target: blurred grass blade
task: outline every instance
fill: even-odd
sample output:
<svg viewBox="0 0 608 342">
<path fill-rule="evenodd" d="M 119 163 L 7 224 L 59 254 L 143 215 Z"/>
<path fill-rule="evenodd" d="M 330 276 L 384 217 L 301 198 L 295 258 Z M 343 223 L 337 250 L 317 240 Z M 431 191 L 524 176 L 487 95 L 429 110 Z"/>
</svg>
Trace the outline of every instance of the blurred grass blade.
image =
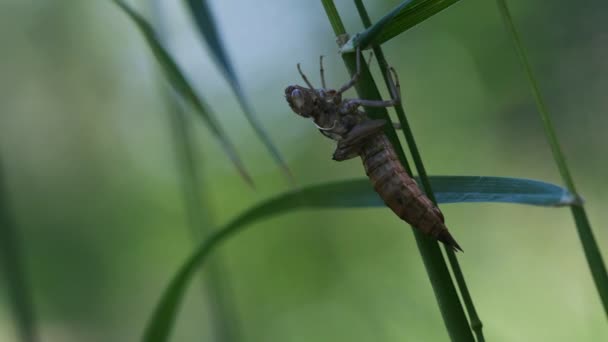
<svg viewBox="0 0 608 342">
<path fill-rule="evenodd" d="M 264 128 L 257 118 L 252 107 L 246 98 L 242 87 L 236 75 L 220 37 L 213 15 L 206 0 L 186 0 L 199 31 L 209 47 L 214 57 L 221 68 L 223 73 L 237 97 L 239 103 L 247 119 L 260 139 L 288 177 L 293 183 L 293 177 L 287 165 L 281 155 L 277 147 L 273 144 Z"/>
<path fill-rule="evenodd" d="M 358 46 L 362 50 L 370 47 L 373 45 L 380 45 L 403 32 L 411 28 L 459 1 L 460 0 L 406 0 L 392 10 L 373 25 L 361 32 L 354 35 L 341 49 L 342 52 L 353 52 Z"/>
<path fill-rule="evenodd" d="M 551 148 L 552 154 L 564 182 L 572 193 L 577 196 L 575 185 L 559 143 L 554 127 L 537 82 L 528 59 L 526 50 L 516 29 L 508 7 L 505 0 L 497 0 L 497 5 L 506 28 L 511 38 L 523 68 L 530 84 L 531 88 L 544 129 L 546 138 Z M 608 315 L 608 273 L 601 253 L 593 232 L 584 207 L 580 205 L 571 207 L 577 230 L 589 268 L 599 295 L 602 302 L 605 314 Z"/>
<path fill-rule="evenodd" d="M 165 75 L 176 92 L 190 104 L 203 119 L 211 131 L 220 142 L 223 148 L 238 170 L 247 183 L 253 186 L 253 181 L 247 172 L 236 151 L 219 124 L 212 115 L 208 106 L 197 95 L 175 62 L 163 46 L 150 24 L 140 15 L 122 1 L 120 0 L 113 0 L 133 21 L 141 31 L 145 38 L 154 55 L 161 66 Z"/>
<path fill-rule="evenodd" d="M 8 292 L 8 298 L 12 308 L 13 314 L 17 324 L 17 331 L 22 342 L 33 342 L 38 341 L 34 312 L 26 276 L 20 248 L 21 245 L 17 233 L 14 221 L 9 209 L 7 189 L 4 182 L 2 165 L 0 163 L 0 273 L 5 274 L 2 278 Z"/>
<path fill-rule="evenodd" d="M 165 291 L 148 324 L 142 341 L 166 341 L 176 318 L 178 309 L 188 284 L 197 270 L 217 245 L 249 224 L 290 211 L 308 208 L 326 209 L 347 208 L 385 207 L 384 203 L 374 191 L 367 178 L 363 178 L 309 186 L 281 194 L 254 206 L 217 231 L 213 233 L 199 246 L 197 250 L 180 269 Z M 566 189 L 546 183 L 524 179 L 492 177 L 443 176 L 435 177 L 429 177 L 438 203 L 475 202 L 502 202 L 541 205 L 564 205 L 564 198 L 571 198 Z M 461 188 L 463 193 L 457 194 Z"/>
<path fill-rule="evenodd" d="M 187 223 L 194 246 L 198 245 L 214 228 L 211 206 L 208 196 L 205 196 L 205 178 L 199 166 L 204 157 L 196 145 L 191 116 L 184 111 L 178 97 L 173 90 L 163 87 L 163 92 L 169 115 L 174 151 L 184 204 Z M 216 257 L 209 262 L 205 271 L 200 273 L 200 283 L 202 292 L 205 297 L 205 305 L 207 309 L 202 312 L 209 312 L 212 334 L 214 341 L 235 342 L 239 340 L 239 326 L 229 280 L 227 271 L 220 258 Z M 161 43 L 165 41 L 166 31 L 161 9 L 161 0 L 150 0 L 153 16 L 151 22 L 156 24 L 158 36 Z"/>
</svg>

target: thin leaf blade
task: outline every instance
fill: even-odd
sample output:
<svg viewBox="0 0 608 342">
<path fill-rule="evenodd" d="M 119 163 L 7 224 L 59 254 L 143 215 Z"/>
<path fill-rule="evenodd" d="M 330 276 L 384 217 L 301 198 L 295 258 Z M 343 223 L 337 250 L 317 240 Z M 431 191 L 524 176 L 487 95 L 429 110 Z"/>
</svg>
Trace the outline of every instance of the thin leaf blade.
<svg viewBox="0 0 608 342">
<path fill-rule="evenodd" d="M 171 281 L 158 304 L 146 328 L 143 339 L 146 342 L 154 342 L 167 341 L 169 335 L 188 284 L 197 270 L 216 247 L 222 242 L 248 225 L 266 218 L 282 214 L 289 211 L 310 208 L 334 209 L 345 208 L 385 207 L 383 201 L 373 190 L 368 179 L 362 178 L 309 186 L 280 194 L 253 207 L 243 213 L 222 228 L 210 235 L 180 269 Z M 455 176 L 429 176 L 438 203 L 455 203 L 492 202 L 515 203 L 543 206 L 574 205 L 576 197 L 563 188 L 552 184 L 533 180 L 501 177 Z M 459 188 L 462 193 L 458 196 Z"/>
<path fill-rule="evenodd" d="M 528 54 L 518 31 L 515 26 L 508 6 L 505 0 L 497 0 L 497 5 L 506 28 L 513 42 L 521 64 L 528 79 L 544 129 L 546 138 L 551 149 L 554 160 L 565 184 L 571 192 L 577 194 L 575 184 L 559 142 L 553 123 L 552 117 L 549 113 L 531 65 L 528 58 Z M 601 252 L 595 237 L 584 207 L 583 205 L 571 207 L 578 235 L 582 245 L 586 260 L 597 290 L 603 305 L 605 314 L 608 315 L 608 272 Z"/>
<path fill-rule="evenodd" d="M 342 52 L 352 52 L 357 48 L 366 49 L 374 45 L 380 45 L 431 17 L 459 1 L 460 0 L 406 0 L 400 4 L 380 19 L 373 25 L 361 32 L 354 35 L 341 49 Z"/>
<path fill-rule="evenodd" d="M 6 286 L 8 294 L 9 303 L 12 309 L 20 341 L 27 342 L 34 342 L 39 341 L 36 316 L 33 303 L 30 283 L 28 282 L 23 255 L 22 245 L 14 217 L 9 206 L 9 200 L 8 187 L 4 177 L 4 172 L 2 164 L 0 159 L 0 274 Z"/>
<path fill-rule="evenodd" d="M 490 202 L 513 203 L 540 206 L 562 206 L 577 205 L 581 203 L 581 199 L 574 195 L 565 188 L 550 183 L 528 179 L 500 177 L 442 176 L 434 176 L 429 180 L 439 203 L 457 203 Z"/>
<path fill-rule="evenodd" d="M 293 177 L 284 159 L 279 151 L 260 122 L 251 105 L 247 99 L 230 60 L 227 52 L 222 43 L 214 18 L 206 0 L 188 0 L 186 1 L 198 29 L 198 30 L 210 49 L 215 59 L 236 96 L 246 118 L 253 129 L 272 156 L 275 161 L 282 169 L 287 176 L 293 183 Z"/>
<path fill-rule="evenodd" d="M 121 0 L 113 0 L 128 16 L 136 25 L 143 35 L 148 45 L 152 51 L 162 70 L 169 82 L 178 94 L 187 102 L 188 102 L 204 121 L 215 136 L 228 156 L 236 167 L 240 174 L 247 183 L 252 185 L 253 181 L 246 170 L 233 145 L 213 115 L 208 105 L 202 101 L 179 68 L 177 64 L 162 45 L 158 36 L 150 24 L 140 15 L 129 6 Z"/>
</svg>

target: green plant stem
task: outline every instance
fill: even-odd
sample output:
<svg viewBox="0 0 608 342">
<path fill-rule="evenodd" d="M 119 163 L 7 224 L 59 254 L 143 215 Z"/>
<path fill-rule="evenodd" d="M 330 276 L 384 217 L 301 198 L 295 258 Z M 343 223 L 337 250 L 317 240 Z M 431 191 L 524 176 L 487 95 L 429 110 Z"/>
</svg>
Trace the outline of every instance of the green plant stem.
<svg viewBox="0 0 608 342">
<path fill-rule="evenodd" d="M 417 243 L 420 252 L 437 300 L 446 327 L 452 341 L 474 341 L 467 319 L 437 242 L 413 229 Z M 356 87 L 359 97 L 367 99 L 380 99 L 379 92 L 366 65 L 362 63 L 361 75 Z M 322 0 L 327 15 L 336 35 L 340 39 L 346 32 L 338 13 L 332 0 Z M 411 169 L 409 165 L 393 128 L 388 125 L 385 132 L 395 147 L 402 163 L 411 175 Z M 372 117 L 379 117 L 390 120 L 387 111 L 383 108 L 366 108 L 366 112 Z M 351 74 L 356 71 L 356 56 L 352 54 L 344 54 L 343 58 Z"/>
<path fill-rule="evenodd" d="M 38 341 L 36 326 L 36 322 L 29 288 L 25 273 L 24 264 L 20 247 L 21 246 L 16 229 L 14 220 L 9 210 L 7 187 L 4 181 L 2 166 L 0 162 L 0 269 L 4 274 L 3 278 L 6 282 L 8 294 L 17 326 L 17 331 L 22 342 L 33 342 Z"/>
<path fill-rule="evenodd" d="M 455 280 L 469 316 L 471 328 L 475 333 L 477 341 L 481 342 L 485 341 L 482 329 L 483 325 L 477 313 L 469 291 L 462 271 L 457 258 L 453 249 L 444 246 Z M 401 125 L 402 132 L 408 145 L 416 168 L 424 190 L 431 201 L 437 206 L 437 203 L 420 154 L 410 126 L 405 113 L 402 100 L 402 102 L 394 107 L 399 121 Z M 389 67 L 380 45 L 373 45 L 372 47 L 388 89 L 392 86 L 389 77 Z M 362 0 L 354 0 L 356 6 L 363 23 L 366 29 L 372 25 L 371 20 L 363 3 Z M 412 175 L 411 168 L 406 170 Z"/>
<path fill-rule="evenodd" d="M 550 116 L 542 96 L 537 82 L 528 59 L 526 50 L 516 29 L 508 7 L 505 0 L 497 0 L 497 5 L 503 19 L 506 28 L 514 44 L 516 51 L 529 82 L 544 129 L 545 134 L 551 149 L 553 156 L 563 180 L 570 192 L 576 196 L 580 197 L 576 191 L 574 182 L 562 151 Z M 604 307 L 605 314 L 608 316 L 608 274 L 600 251 L 592 231 L 585 209 L 582 204 L 570 206 L 575 222 L 579 238 L 583 247 L 584 253 L 596 287 Z"/>
</svg>

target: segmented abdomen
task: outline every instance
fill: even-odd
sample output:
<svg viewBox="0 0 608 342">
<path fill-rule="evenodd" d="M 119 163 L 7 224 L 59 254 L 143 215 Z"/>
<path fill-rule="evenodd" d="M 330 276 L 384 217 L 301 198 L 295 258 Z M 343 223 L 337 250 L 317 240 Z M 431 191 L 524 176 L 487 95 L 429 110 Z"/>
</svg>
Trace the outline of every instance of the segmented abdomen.
<svg viewBox="0 0 608 342">
<path fill-rule="evenodd" d="M 392 145 L 384 134 L 378 134 L 370 138 L 363 146 L 360 153 L 366 172 L 372 183 L 375 190 L 392 210 L 399 217 L 424 233 L 430 235 L 456 249 L 461 249 L 448 231 L 444 223 L 444 218 L 441 212 L 420 189 L 416 183 L 407 173 L 399 161 Z"/>
</svg>

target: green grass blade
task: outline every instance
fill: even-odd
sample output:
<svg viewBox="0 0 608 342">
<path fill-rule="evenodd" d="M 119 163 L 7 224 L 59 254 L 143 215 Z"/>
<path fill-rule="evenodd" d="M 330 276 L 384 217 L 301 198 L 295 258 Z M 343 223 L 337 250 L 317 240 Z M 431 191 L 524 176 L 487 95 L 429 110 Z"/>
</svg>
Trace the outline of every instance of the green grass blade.
<svg viewBox="0 0 608 342">
<path fill-rule="evenodd" d="M 165 75 L 174 89 L 186 102 L 190 104 L 193 108 L 205 122 L 211 131 L 220 142 L 222 147 L 246 182 L 253 186 L 252 179 L 247 172 L 235 149 L 225 133 L 210 111 L 209 106 L 203 102 L 186 79 L 175 62 L 160 42 L 159 38 L 150 24 L 140 15 L 122 1 L 120 0 L 113 0 L 132 20 L 140 30 L 161 67 Z"/>
<path fill-rule="evenodd" d="M 527 53 L 513 22 L 508 6 L 504 0 L 497 0 L 497 4 L 507 30 L 513 42 L 520 61 L 529 81 L 543 125 L 546 137 L 550 145 L 553 156 L 563 180 L 574 196 L 578 197 L 573 180 L 562 151 L 550 116 L 542 96 L 537 82 L 527 57 Z M 585 256 L 593 278 L 596 287 L 604 307 L 605 314 L 608 315 L 608 274 L 598 245 L 596 241 L 584 207 L 580 205 L 571 208 L 577 229 L 578 235 L 584 250 Z"/>
<path fill-rule="evenodd" d="M 234 92 L 241 107 L 248 121 L 260 139 L 269 151 L 278 165 L 280 166 L 292 183 L 293 177 L 287 165 L 278 149 L 272 142 L 269 136 L 256 116 L 252 106 L 247 100 L 242 87 L 239 81 L 222 42 L 216 26 L 214 18 L 206 0 L 186 0 L 196 24 L 197 27 L 207 44 Z"/>
<path fill-rule="evenodd" d="M 370 207 L 385 208 L 385 204 L 373 189 L 367 178 L 362 178 L 310 186 L 286 192 L 254 206 L 211 235 L 207 240 L 203 242 L 173 278 L 158 304 L 147 326 L 143 340 L 147 342 L 167 340 L 186 289 L 194 274 L 217 245 L 252 223 L 291 211 L 306 209 L 366 208 Z M 567 190 L 551 184 L 524 179 L 492 177 L 462 176 L 429 177 L 439 203 L 455 203 L 455 198 L 459 198 L 461 202 L 502 202 L 552 206 L 562 202 Z M 459 188 L 468 193 L 460 196 L 455 196 Z M 539 196 L 540 189 L 544 189 L 546 193 L 541 200 Z M 547 201 L 548 196 L 553 198 L 553 204 Z"/>
<path fill-rule="evenodd" d="M 22 254 L 14 220 L 10 212 L 6 185 L 4 181 L 2 165 L 0 163 L 0 271 L 4 274 L 3 278 L 6 283 L 7 290 L 9 291 L 8 296 L 17 325 L 17 331 L 22 342 L 33 342 L 38 341 L 35 317 L 28 284 L 26 279 Z"/>
<path fill-rule="evenodd" d="M 458 260 L 453 249 L 444 246 L 454 277 L 469 317 L 471 330 L 475 333 L 477 342 L 481 342 L 485 341 L 482 329 L 483 325 L 478 315 L 471 296 Z M 430 200 L 437 204 L 437 202 L 418 149 L 410 126 L 403 107 L 403 102 L 394 107 L 402 127 L 402 132 L 410 150 L 424 190 L 427 194 Z M 387 88 L 391 89 L 391 82 L 388 77 L 389 67 L 382 50 L 379 44 L 373 44 L 372 46 L 378 60 Z M 365 27 L 370 28 L 372 24 L 366 9 L 361 0 L 355 0 L 355 4 Z M 411 168 L 406 170 L 411 174 Z"/>
<path fill-rule="evenodd" d="M 413 230 L 414 236 L 437 301 L 447 331 L 453 341 L 473 341 L 473 337 L 465 314 L 448 269 L 438 244 L 436 241 L 423 234 L 418 230 Z M 381 100 L 378 89 L 365 63 L 362 63 L 361 74 L 355 88 L 360 98 L 374 100 Z M 334 4 L 332 0 L 321 0 L 340 44 L 347 32 L 337 30 L 344 26 L 333 24 L 341 21 Z M 394 147 L 402 164 L 408 173 L 412 173 L 404 152 L 392 125 L 386 125 L 385 132 Z M 391 121 L 385 108 L 374 108 L 366 107 L 365 111 L 370 117 Z M 356 69 L 356 59 L 354 53 L 342 54 L 344 61 L 352 77 Z"/>
<path fill-rule="evenodd" d="M 342 52 L 353 52 L 358 46 L 362 50 L 370 47 L 373 45 L 380 45 L 440 12 L 460 0 L 406 0 L 365 30 L 352 36 L 352 37 L 341 49 Z"/>
</svg>

